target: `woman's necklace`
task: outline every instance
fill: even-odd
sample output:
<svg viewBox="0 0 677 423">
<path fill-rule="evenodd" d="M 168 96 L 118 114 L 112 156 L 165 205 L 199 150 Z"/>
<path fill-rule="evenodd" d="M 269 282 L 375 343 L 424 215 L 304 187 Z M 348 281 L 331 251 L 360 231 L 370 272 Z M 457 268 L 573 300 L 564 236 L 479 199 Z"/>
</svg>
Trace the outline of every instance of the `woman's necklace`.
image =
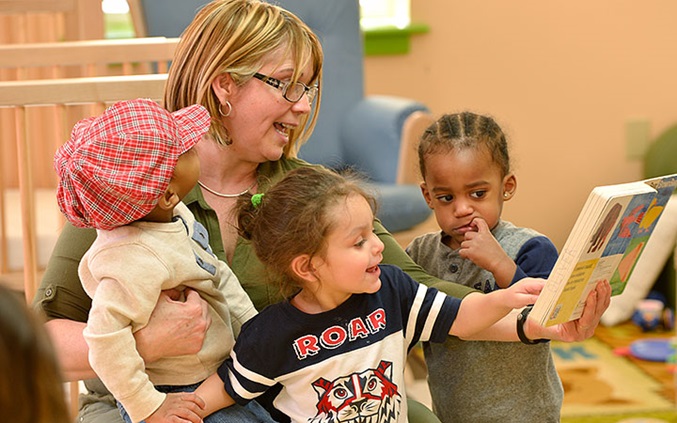
<svg viewBox="0 0 677 423">
<path fill-rule="evenodd" d="M 243 191 L 239 193 L 233 194 L 226 194 L 218 192 L 208 187 L 200 181 L 198 179 L 198 184 L 207 191 L 219 197 L 226 198 L 236 198 L 241 196 L 247 193 L 256 185 L 256 180 L 253 184 Z"/>
</svg>

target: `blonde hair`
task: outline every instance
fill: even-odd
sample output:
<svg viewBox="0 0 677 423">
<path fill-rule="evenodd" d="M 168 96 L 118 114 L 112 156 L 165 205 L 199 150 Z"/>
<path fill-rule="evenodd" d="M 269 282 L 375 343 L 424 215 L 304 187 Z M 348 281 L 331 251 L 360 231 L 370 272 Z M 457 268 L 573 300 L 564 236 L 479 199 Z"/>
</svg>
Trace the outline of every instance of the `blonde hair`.
<svg viewBox="0 0 677 423">
<path fill-rule="evenodd" d="M 216 0 L 204 6 L 183 33 L 170 69 L 165 91 L 164 104 L 169 111 L 174 111 L 193 104 L 200 104 L 208 109 L 212 117 L 209 133 L 219 144 L 225 144 L 229 138 L 227 130 L 219 119 L 219 102 L 211 88 L 212 80 L 228 72 L 237 84 L 244 84 L 260 69 L 266 57 L 283 46 L 292 58 L 296 65 L 291 81 L 297 82 L 302 68 L 310 62 L 312 71 L 310 84 L 320 84 L 323 55 L 319 39 L 306 24 L 293 14 L 277 6 L 257 0 Z M 290 133 L 290 141 L 284 150 L 284 157 L 294 156 L 312 132 L 319 110 L 320 92 L 314 104 L 311 113 L 303 117 L 299 126 Z"/>
<path fill-rule="evenodd" d="M 53 347 L 41 322 L 27 307 L 21 297 L 0 285 L 0 375 L 0 409 L 5 420 L 15 423 L 70 423 L 70 419 L 63 388 L 63 382 Z"/>
</svg>

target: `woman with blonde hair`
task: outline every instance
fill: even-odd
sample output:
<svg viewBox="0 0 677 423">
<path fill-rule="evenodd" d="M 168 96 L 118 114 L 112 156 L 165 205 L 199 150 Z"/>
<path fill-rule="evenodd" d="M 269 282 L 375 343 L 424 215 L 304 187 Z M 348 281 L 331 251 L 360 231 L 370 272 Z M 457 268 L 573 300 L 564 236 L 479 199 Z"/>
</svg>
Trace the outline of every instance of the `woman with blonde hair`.
<svg viewBox="0 0 677 423">
<path fill-rule="evenodd" d="M 311 165 L 296 157 L 295 153 L 312 132 L 319 109 L 323 59 L 322 48 L 318 38 L 308 26 L 291 13 L 277 6 L 257 0 L 216 0 L 204 6 L 183 33 L 169 72 L 164 105 L 171 112 L 193 104 L 203 105 L 211 114 L 210 132 L 195 146 L 202 170 L 198 184 L 183 200 L 199 222 L 207 228 L 212 251 L 230 266 L 258 310 L 283 298 L 267 281 L 267 273 L 250 245 L 238 236 L 234 210 L 238 198 L 248 193 L 262 193 L 292 169 Z M 95 378 L 87 359 L 87 347 L 82 334 L 91 302 L 82 289 L 77 272 L 78 263 L 95 238 L 95 232 L 65 225 L 45 273 L 36 301 L 50 321 L 46 324 L 55 342 L 64 371 L 69 378 Z M 177 302 L 167 295 L 159 303 L 147 327 L 135 333 L 137 348 L 147 363 L 161 357 L 193 353 L 199 350 L 208 321 L 201 301 Z M 416 280 L 427 285 L 438 285 L 449 294 L 462 297 L 474 290 L 431 277 L 415 264 L 380 223 L 375 221 L 375 232 L 384 244 L 384 263 L 398 265 Z M 79 422 L 120 423 L 120 418 L 103 386 L 96 379 L 85 381 L 91 394 L 84 398 Z M 556 330 L 547 330 L 534 325 L 527 325 L 527 334 L 532 338 L 550 337 L 566 340 L 583 339 L 590 336 L 608 302 L 593 300 L 585 321 Z M 505 323 L 515 326 L 514 316 Z"/>
</svg>

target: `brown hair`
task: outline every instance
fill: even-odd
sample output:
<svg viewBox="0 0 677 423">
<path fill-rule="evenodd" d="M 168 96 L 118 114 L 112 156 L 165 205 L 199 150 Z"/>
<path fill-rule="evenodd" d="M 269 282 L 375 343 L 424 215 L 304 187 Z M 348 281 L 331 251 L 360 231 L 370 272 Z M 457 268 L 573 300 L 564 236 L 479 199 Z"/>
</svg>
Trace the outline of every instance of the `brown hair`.
<svg viewBox="0 0 677 423">
<path fill-rule="evenodd" d="M 258 257 L 270 272 L 271 282 L 278 284 L 281 292 L 286 297 L 296 292 L 301 286 L 290 266 L 293 259 L 299 255 L 322 256 L 326 250 L 325 238 L 333 230 L 334 222 L 331 218 L 332 208 L 344 201 L 350 196 L 357 195 L 364 197 L 375 212 L 376 206 L 375 197 L 369 193 L 362 180 L 356 173 L 351 172 L 340 175 L 333 171 L 321 167 L 307 166 L 290 171 L 286 176 L 268 190 L 265 195 L 255 194 L 257 198 L 252 202 L 252 195 L 245 195 L 238 200 L 238 229 L 240 236 L 250 241 Z"/>
<path fill-rule="evenodd" d="M 426 156 L 441 153 L 446 153 L 459 149 L 470 148 L 477 149 L 485 146 L 490 153 L 493 161 L 500 167 L 503 177 L 510 173 L 510 162 L 507 142 L 504 133 L 496 122 L 490 117 L 467 112 L 452 114 L 445 114 L 427 128 L 422 135 L 420 143 L 418 147 L 419 165 L 422 176 L 425 180 L 426 171 L 425 162 Z"/>
<path fill-rule="evenodd" d="M 0 408 L 2 411 L 3 419 L 15 423 L 70 423 L 70 419 L 63 388 L 63 382 L 53 347 L 42 324 L 34 313 L 29 310 L 20 296 L 4 287 L 0 286 Z"/>
<path fill-rule="evenodd" d="M 222 74 L 229 73 L 236 83 L 244 84 L 260 69 L 264 59 L 283 45 L 296 64 L 291 81 L 298 82 L 300 70 L 309 62 L 313 68 L 309 84 L 321 84 L 321 71 L 323 63 L 323 53 L 319 39 L 306 24 L 293 14 L 277 6 L 257 0 L 216 0 L 204 6 L 183 33 L 170 68 L 164 98 L 164 106 L 171 112 L 193 104 L 200 104 L 206 108 L 212 117 L 209 133 L 215 141 L 224 144 L 229 138 L 227 130 L 219 119 L 219 102 L 212 91 L 211 83 Z M 320 92 L 312 105 L 314 109 L 310 114 L 303 116 L 299 126 L 290 133 L 290 141 L 284 150 L 285 157 L 293 156 L 312 133 L 319 110 Z"/>
</svg>

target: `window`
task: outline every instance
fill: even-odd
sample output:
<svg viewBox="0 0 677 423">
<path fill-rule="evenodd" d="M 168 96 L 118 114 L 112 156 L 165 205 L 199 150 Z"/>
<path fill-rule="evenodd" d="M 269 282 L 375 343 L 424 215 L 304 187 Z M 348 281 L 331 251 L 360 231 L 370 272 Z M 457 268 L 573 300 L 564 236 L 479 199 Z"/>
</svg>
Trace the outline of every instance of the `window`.
<svg viewBox="0 0 677 423">
<path fill-rule="evenodd" d="M 429 28 L 422 24 L 412 24 L 410 17 L 410 0 L 360 0 L 361 19 L 360 24 L 365 36 L 365 52 L 366 56 L 379 55 L 405 54 L 409 51 L 411 35 L 428 32 Z"/>
<path fill-rule="evenodd" d="M 104 14 L 104 30 L 105 38 L 111 39 L 126 38 L 132 38 L 136 36 L 131 18 L 128 4 L 126 0 L 102 0 L 102 10 Z"/>
<path fill-rule="evenodd" d="M 129 7 L 126 0 L 102 0 L 102 9 L 104 13 L 109 14 L 125 14 L 129 12 Z"/>
<path fill-rule="evenodd" d="M 364 30 L 379 27 L 389 27 L 406 28 L 410 23 L 410 0 L 360 0 L 361 16 L 361 25 Z"/>
</svg>

